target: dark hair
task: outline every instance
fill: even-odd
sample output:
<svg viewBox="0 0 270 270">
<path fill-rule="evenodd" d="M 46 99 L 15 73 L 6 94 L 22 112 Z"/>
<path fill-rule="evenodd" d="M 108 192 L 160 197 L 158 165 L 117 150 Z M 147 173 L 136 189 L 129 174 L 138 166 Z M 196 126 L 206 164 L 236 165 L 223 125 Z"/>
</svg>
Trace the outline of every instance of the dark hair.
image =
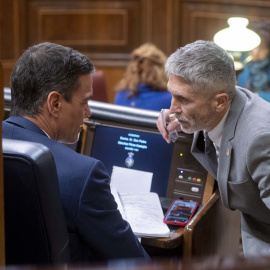
<svg viewBox="0 0 270 270">
<path fill-rule="evenodd" d="M 17 62 L 13 70 L 11 77 L 11 94 L 12 98 L 11 103 L 11 115 L 20 116 L 33 116 L 39 114 L 50 92 L 55 91 L 59 92 L 64 97 L 66 101 L 70 102 L 72 98 L 72 94 L 79 88 L 79 76 L 93 73 L 95 69 L 92 63 L 86 56 L 71 48 L 52 43 L 46 42 L 28 48 L 22 55 Z"/>
</svg>

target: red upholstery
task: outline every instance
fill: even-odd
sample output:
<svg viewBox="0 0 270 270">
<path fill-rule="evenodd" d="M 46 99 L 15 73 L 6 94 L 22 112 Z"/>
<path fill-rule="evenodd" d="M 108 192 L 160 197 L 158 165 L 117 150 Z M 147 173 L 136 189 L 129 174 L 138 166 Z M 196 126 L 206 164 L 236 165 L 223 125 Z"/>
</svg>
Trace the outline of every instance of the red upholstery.
<svg viewBox="0 0 270 270">
<path fill-rule="evenodd" d="M 106 85 L 103 71 L 102 70 L 98 70 L 92 75 L 93 81 L 93 96 L 92 100 L 104 102 L 108 102 L 107 94 L 106 89 Z"/>
</svg>

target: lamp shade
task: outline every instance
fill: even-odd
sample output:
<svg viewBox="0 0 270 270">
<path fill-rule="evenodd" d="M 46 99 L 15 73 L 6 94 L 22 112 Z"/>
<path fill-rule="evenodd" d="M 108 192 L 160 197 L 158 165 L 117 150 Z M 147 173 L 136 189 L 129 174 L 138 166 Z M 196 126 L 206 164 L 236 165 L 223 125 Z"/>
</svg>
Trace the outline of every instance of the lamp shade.
<svg viewBox="0 0 270 270">
<path fill-rule="evenodd" d="M 258 34 L 251 30 L 247 28 L 248 23 L 249 23 L 248 19 L 244 18 L 237 17 L 233 17 L 228 19 L 229 27 L 219 31 L 215 34 L 214 38 L 214 42 L 222 48 L 228 51 L 237 51 L 239 52 L 250 51 L 256 47 L 260 44 L 261 40 Z"/>
</svg>

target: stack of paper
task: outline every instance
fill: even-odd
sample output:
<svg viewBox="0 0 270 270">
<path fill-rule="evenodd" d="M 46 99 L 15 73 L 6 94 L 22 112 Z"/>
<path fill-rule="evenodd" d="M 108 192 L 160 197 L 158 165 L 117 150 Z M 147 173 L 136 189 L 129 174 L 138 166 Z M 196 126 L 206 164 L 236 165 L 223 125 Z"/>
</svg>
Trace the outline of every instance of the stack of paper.
<svg viewBox="0 0 270 270">
<path fill-rule="evenodd" d="M 167 225 L 163 223 L 163 213 L 159 198 L 157 194 L 150 191 L 152 176 L 150 172 L 143 172 L 131 169 L 116 167 L 114 167 L 113 170 L 111 182 L 111 189 L 123 218 L 129 222 L 134 233 L 138 237 L 168 237 L 170 234 L 170 230 Z"/>
</svg>

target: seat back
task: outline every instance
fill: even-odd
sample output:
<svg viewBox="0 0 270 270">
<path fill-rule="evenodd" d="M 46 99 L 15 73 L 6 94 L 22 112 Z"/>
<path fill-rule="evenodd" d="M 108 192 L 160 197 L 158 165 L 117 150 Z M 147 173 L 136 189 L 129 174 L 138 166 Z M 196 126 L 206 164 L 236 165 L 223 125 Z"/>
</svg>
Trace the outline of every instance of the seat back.
<svg viewBox="0 0 270 270">
<path fill-rule="evenodd" d="M 47 265 L 54 265 L 68 262 L 69 258 L 69 252 L 68 245 L 69 239 L 64 215 L 60 198 L 58 182 L 54 160 L 52 155 L 48 148 L 40 144 L 30 142 L 4 139 L 2 141 L 3 148 L 4 180 L 5 231 L 6 264 L 20 265 L 24 264 Z"/>
<path fill-rule="evenodd" d="M 105 79 L 104 74 L 102 70 L 97 70 L 93 75 L 92 73 L 93 87 L 93 95 L 92 100 L 104 102 L 108 102 L 107 92 Z"/>
</svg>

